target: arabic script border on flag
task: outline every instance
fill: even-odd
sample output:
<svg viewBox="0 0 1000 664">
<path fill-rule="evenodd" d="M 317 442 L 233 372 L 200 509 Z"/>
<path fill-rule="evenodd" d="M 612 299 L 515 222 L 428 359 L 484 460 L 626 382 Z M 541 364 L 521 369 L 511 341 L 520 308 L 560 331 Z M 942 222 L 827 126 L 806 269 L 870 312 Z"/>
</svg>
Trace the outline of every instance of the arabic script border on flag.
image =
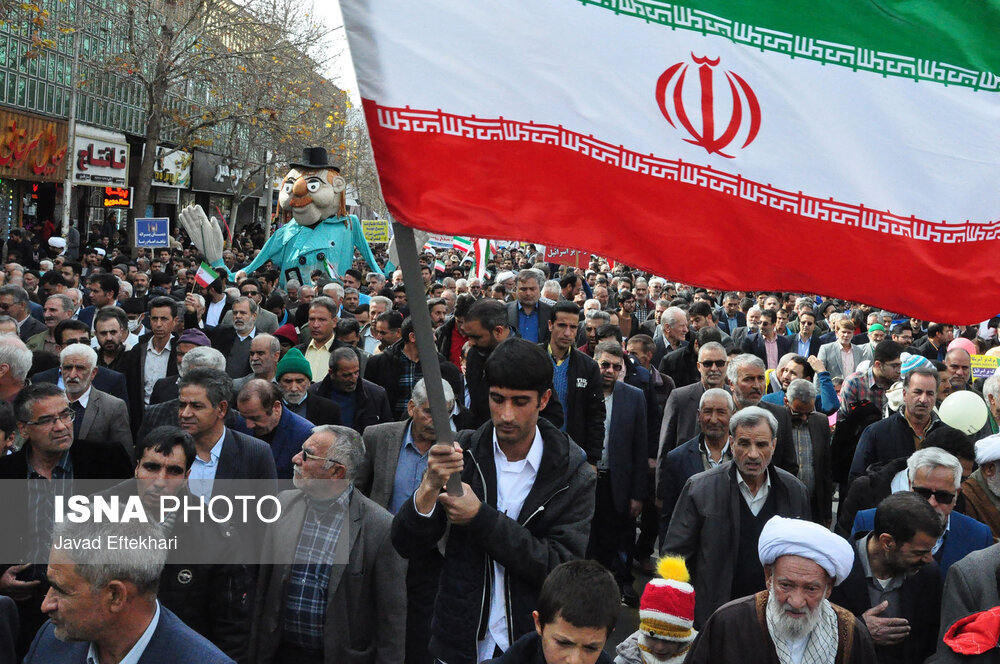
<svg viewBox="0 0 1000 664">
<path fill-rule="evenodd" d="M 615 147 L 580 138 L 579 149 L 558 149 L 558 132 L 545 129 L 546 142 L 502 140 L 495 123 L 477 117 L 473 126 L 493 132 L 499 139 L 481 140 L 462 133 L 454 116 L 439 112 L 413 112 L 422 125 L 412 126 L 416 118 L 393 116 L 408 128 L 381 124 L 378 104 L 365 99 L 363 104 L 379 168 L 384 197 L 394 215 L 409 226 L 447 235 L 470 234 L 560 246 L 614 259 L 640 269 L 688 283 L 730 290 L 804 291 L 831 295 L 926 319 L 960 323 L 976 323 L 994 314 L 995 303 L 972 289 L 950 291 L 945 297 L 930 286 L 939 275 L 960 270 L 975 275 L 984 289 L 1000 291 L 993 255 L 968 240 L 964 228 L 934 229 L 950 242 L 920 240 L 860 226 L 853 227 L 791 212 L 791 205 L 774 207 L 678 179 L 658 177 L 600 158 Z M 893 255 L 923 255 L 924 264 L 895 270 Z M 861 270 L 870 277 L 846 280 L 841 275 Z M 919 226 L 917 235 L 936 236 Z M 798 260 L 779 260 L 791 252 Z M 562 198 L 552 198 L 551 191 L 562 191 Z M 612 199 L 609 192 L 629 192 Z"/>
<path fill-rule="evenodd" d="M 606 164 L 653 177 L 678 181 L 757 203 L 778 210 L 811 218 L 903 237 L 949 244 L 997 239 L 1000 234 L 1000 219 L 983 224 L 925 220 L 911 215 L 907 217 L 853 203 L 824 199 L 798 192 L 787 191 L 706 166 L 639 153 L 558 126 L 514 121 L 502 118 L 484 118 L 417 109 L 375 106 L 379 126 L 386 129 L 419 133 L 438 133 L 485 141 L 524 141 L 563 148 Z"/>
</svg>

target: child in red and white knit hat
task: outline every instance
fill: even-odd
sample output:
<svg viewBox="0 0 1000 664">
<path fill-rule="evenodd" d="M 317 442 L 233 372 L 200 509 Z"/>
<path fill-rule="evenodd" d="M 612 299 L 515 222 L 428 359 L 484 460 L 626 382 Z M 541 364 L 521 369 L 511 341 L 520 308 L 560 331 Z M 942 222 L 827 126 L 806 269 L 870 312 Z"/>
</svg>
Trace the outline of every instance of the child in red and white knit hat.
<svg viewBox="0 0 1000 664">
<path fill-rule="evenodd" d="M 658 578 L 652 579 L 645 587 L 640 603 L 640 628 L 618 646 L 615 664 L 682 664 L 697 634 L 693 627 L 695 595 L 684 559 L 678 556 L 666 556 L 657 563 Z"/>
</svg>

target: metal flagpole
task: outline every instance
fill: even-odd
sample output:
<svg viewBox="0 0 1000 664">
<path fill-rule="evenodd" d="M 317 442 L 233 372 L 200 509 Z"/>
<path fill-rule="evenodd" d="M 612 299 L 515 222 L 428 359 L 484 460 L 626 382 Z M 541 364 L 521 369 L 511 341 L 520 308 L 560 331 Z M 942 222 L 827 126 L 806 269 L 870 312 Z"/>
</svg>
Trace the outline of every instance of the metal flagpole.
<svg viewBox="0 0 1000 664">
<path fill-rule="evenodd" d="M 427 391 L 437 442 L 451 445 L 454 441 L 450 418 L 445 399 L 437 350 L 418 258 L 416 243 L 412 229 L 392 219 L 397 252 L 416 338 L 417 347 L 421 360 L 420 365 Z M 448 495 L 461 496 L 463 492 L 460 473 L 453 473 L 446 485 Z M 455 394 L 455 400 L 461 399 L 464 395 Z"/>
</svg>

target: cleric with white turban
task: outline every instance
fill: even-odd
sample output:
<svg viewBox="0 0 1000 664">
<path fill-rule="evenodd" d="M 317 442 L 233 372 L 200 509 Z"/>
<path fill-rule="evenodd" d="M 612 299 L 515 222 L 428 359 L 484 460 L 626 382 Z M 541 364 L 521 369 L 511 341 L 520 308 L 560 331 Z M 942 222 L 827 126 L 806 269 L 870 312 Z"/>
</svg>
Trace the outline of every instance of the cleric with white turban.
<svg viewBox="0 0 1000 664">
<path fill-rule="evenodd" d="M 717 664 L 721 662 L 775 662 L 779 664 L 874 664 L 878 661 L 872 639 L 861 618 L 831 603 L 829 598 L 834 586 L 845 580 L 852 570 L 855 558 L 852 546 L 844 539 L 817 524 L 808 521 L 774 516 L 763 526 L 758 542 L 759 560 L 764 565 L 767 590 L 732 601 L 716 610 L 702 627 L 688 654 L 685 664 Z M 811 565 L 797 558 L 809 560 Z"/>
<path fill-rule="evenodd" d="M 1000 434 L 995 434 L 979 440 L 975 444 L 975 453 L 976 463 L 980 466 L 990 462 L 1000 461 Z"/>
<path fill-rule="evenodd" d="M 803 520 L 774 516 L 764 526 L 759 537 L 758 550 L 760 562 L 764 565 L 772 565 L 780 557 L 788 555 L 800 556 L 816 563 L 825 570 L 837 585 L 845 579 L 851 571 L 854 561 L 854 553 L 850 544 L 844 539 L 819 524 Z"/>
</svg>

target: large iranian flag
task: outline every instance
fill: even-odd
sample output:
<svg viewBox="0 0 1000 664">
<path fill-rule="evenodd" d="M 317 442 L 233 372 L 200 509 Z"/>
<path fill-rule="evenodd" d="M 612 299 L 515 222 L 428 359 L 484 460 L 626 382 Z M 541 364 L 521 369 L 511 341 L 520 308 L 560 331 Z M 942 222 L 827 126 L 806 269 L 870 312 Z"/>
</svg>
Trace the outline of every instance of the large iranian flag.
<svg viewBox="0 0 1000 664">
<path fill-rule="evenodd" d="M 419 228 L 445 234 L 512 238 L 593 252 L 680 280 L 719 288 L 798 290 L 838 296 L 933 320 L 969 323 L 1000 311 L 1000 77 L 1000 52 L 995 35 L 1000 19 L 997 0 L 852 2 L 841 0 L 670 3 L 651 0 L 340 0 L 385 198 L 396 219 Z"/>
</svg>

